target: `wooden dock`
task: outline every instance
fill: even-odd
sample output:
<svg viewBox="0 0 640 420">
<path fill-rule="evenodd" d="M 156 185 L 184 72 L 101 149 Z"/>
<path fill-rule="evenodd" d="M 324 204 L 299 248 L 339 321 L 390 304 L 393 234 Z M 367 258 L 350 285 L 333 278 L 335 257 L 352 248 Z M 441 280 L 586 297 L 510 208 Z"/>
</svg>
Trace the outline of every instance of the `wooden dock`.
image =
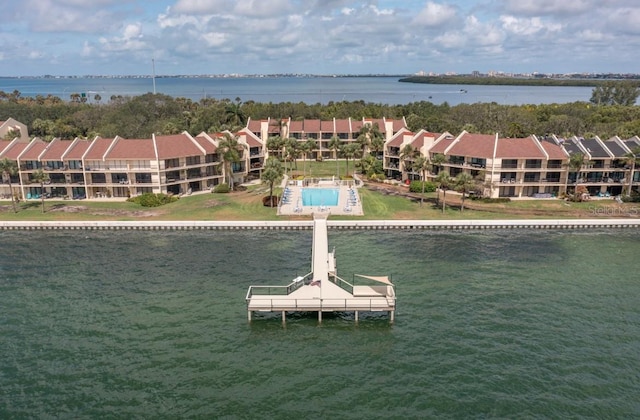
<svg viewBox="0 0 640 420">
<path fill-rule="evenodd" d="M 387 276 L 356 276 L 366 284 L 354 285 L 337 276 L 335 252 L 329 252 L 327 214 L 313 215 L 312 265 L 310 273 L 296 278 L 287 286 L 250 286 L 246 296 L 249 322 L 253 312 L 281 312 L 284 323 L 287 312 L 318 312 L 318 321 L 322 321 L 322 312 L 354 312 L 356 322 L 360 312 L 388 312 L 391 322 L 394 322 L 396 299 L 394 285 Z"/>
</svg>

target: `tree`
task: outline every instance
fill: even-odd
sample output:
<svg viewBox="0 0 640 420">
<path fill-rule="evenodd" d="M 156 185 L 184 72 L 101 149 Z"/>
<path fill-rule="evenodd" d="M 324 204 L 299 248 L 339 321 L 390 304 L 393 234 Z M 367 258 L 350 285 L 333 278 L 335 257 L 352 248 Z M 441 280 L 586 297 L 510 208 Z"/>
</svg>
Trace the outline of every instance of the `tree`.
<svg viewBox="0 0 640 420">
<path fill-rule="evenodd" d="M 303 158 L 303 175 L 306 176 L 306 160 L 309 154 L 314 150 L 316 146 L 316 143 L 314 139 L 309 139 L 299 145 L 299 149 L 302 154 Z"/>
<path fill-rule="evenodd" d="M 442 211 L 444 214 L 446 203 L 446 192 L 450 187 L 452 183 L 452 179 L 447 172 L 441 171 L 436 178 L 436 182 L 439 188 L 443 191 L 442 207 Z"/>
<path fill-rule="evenodd" d="M 362 150 L 362 156 L 366 156 L 369 152 L 373 150 L 377 152 L 383 148 L 384 144 L 384 137 L 380 131 L 377 123 L 373 124 L 366 123 L 362 126 L 360 130 L 356 141 L 360 146 Z"/>
<path fill-rule="evenodd" d="M 360 146 L 356 143 L 349 143 L 342 146 L 342 153 L 346 160 L 346 176 L 349 176 L 349 170 L 348 172 L 349 163 L 349 159 L 353 159 L 357 157 L 361 151 Z"/>
<path fill-rule="evenodd" d="M 225 108 L 225 115 L 228 123 L 232 125 L 237 128 L 244 126 L 246 122 L 246 116 L 242 108 L 242 102 L 238 96 L 234 102 L 228 103 Z"/>
<path fill-rule="evenodd" d="M 338 151 L 341 150 L 341 143 L 340 139 L 336 136 L 335 135 L 331 137 L 331 138 L 328 145 L 329 149 L 333 151 L 334 153 L 334 158 L 336 161 L 336 176 L 339 178 L 338 154 Z"/>
<path fill-rule="evenodd" d="M 636 165 L 640 160 L 640 145 L 631 150 L 631 152 L 624 155 L 625 160 L 627 165 L 631 166 L 629 179 L 628 190 L 627 196 L 630 196 L 632 192 L 633 181 Z"/>
<path fill-rule="evenodd" d="M 45 213 L 45 204 L 44 197 L 45 199 L 44 183 L 49 181 L 49 175 L 41 169 L 37 169 L 31 176 L 31 181 L 40 184 L 41 190 L 40 194 L 42 203 L 42 213 Z"/>
<path fill-rule="evenodd" d="M 569 169 L 576 173 L 575 184 L 577 185 L 580 181 L 580 172 L 585 161 L 585 157 L 583 153 L 578 152 L 570 156 L 568 164 Z M 568 186 L 565 184 L 565 192 Z M 568 183 L 568 176 L 567 181 Z M 575 193 L 575 187 L 574 190 Z M 573 194 L 576 195 L 578 194 Z"/>
<path fill-rule="evenodd" d="M 431 160 L 433 173 L 438 174 L 442 169 L 443 165 L 447 160 L 446 156 L 444 154 L 438 153 L 433 156 Z"/>
<path fill-rule="evenodd" d="M 404 171 L 409 172 L 413 170 L 413 159 L 416 155 L 416 151 L 410 144 L 406 144 L 401 150 L 399 156 L 403 166 L 404 166 Z M 401 170 L 403 168 L 397 168 Z"/>
<path fill-rule="evenodd" d="M 282 158 L 283 146 L 283 139 L 278 135 L 276 136 L 272 136 L 268 137 L 266 145 L 267 145 L 267 149 L 271 154 L 271 152 L 275 152 L 276 153 L 278 157 Z"/>
<path fill-rule="evenodd" d="M 223 138 L 219 141 L 218 150 L 222 159 L 225 169 L 225 173 L 228 173 L 228 181 L 229 189 L 233 192 L 234 186 L 233 181 L 232 164 L 241 161 L 244 149 L 246 146 L 238 142 L 238 137 L 229 132 L 225 132 Z"/>
<path fill-rule="evenodd" d="M 289 162 L 289 169 L 291 173 L 293 170 L 293 163 L 295 163 L 297 170 L 297 159 L 300 153 L 298 141 L 294 138 L 287 138 L 283 140 L 284 148 L 285 174 L 286 172 L 286 162 Z"/>
<path fill-rule="evenodd" d="M 420 201 L 420 205 L 422 208 L 424 198 L 426 178 L 426 172 L 429 168 L 431 164 L 427 158 L 420 153 L 415 159 L 413 163 L 412 167 L 414 171 L 418 171 L 421 175 L 422 187 L 422 192 Z"/>
<path fill-rule="evenodd" d="M 597 105 L 611 105 L 634 106 L 640 94 L 640 87 L 635 83 L 628 81 L 608 81 L 599 86 L 595 87 L 592 92 L 591 102 Z"/>
<path fill-rule="evenodd" d="M 462 196 L 461 203 L 461 211 L 464 211 L 465 196 L 475 185 L 474 178 L 470 174 L 465 172 L 460 172 L 456 177 L 454 181 L 455 185 L 457 191 L 461 192 Z"/>
<path fill-rule="evenodd" d="M 17 175 L 18 171 L 18 166 L 16 161 L 10 160 L 7 158 L 3 158 L 0 162 L 0 173 L 7 179 L 9 187 L 13 209 L 15 214 L 17 212 L 17 208 L 13 190 L 11 177 Z"/>
<path fill-rule="evenodd" d="M 263 182 L 269 184 L 270 191 L 269 196 L 270 203 L 270 207 L 273 207 L 274 201 L 273 192 L 274 184 L 278 182 L 283 178 L 284 172 L 284 168 L 281 162 L 275 157 L 269 157 L 266 161 L 264 167 L 261 178 Z"/>
</svg>

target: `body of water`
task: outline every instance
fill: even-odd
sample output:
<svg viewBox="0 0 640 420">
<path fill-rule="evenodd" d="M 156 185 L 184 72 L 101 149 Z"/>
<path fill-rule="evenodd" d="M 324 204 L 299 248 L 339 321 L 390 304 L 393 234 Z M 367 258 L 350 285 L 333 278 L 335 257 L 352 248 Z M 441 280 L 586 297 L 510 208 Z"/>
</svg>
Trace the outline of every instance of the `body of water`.
<svg viewBox="0 0 640 420">
<path fill-rule="evenodd" d="M 248 324 L 244 297 L 249 284 L 284 284 L 309 270 L 312 233 L 308 231 L 0 231 L 0 418 L 410 418 L 540 418 L 637 418 L 640 414 L 640 283 L 636 272 L 640 244 L 636 230 L 588 231 L 329 231 L 330 247 L 336 246 L 339 274 L 349 280 L 352 273 L 391 275 L 397 286 L 398 306 L 395 323 L 390 325 L 386 314 L 362 314 L 358 325 L 350 314 L 325 315 L 320 325 L 315 314 L 289 315 L 285 326 L 278 315 L 259 315 Z"/>
<path fill-rule="evenodd" d="M 453 106 L 462 103 L 495 102 L 499 104 L 527 104 L 566 103 L 589 100 L 593 89 L 589 87 L 502 86 L 462 85 L 435 85 L 398 82 L 398 77 L 328 77 L 232 78 L 180 78 L 165 77 L 156 79 L 156 92 L 176 97 L 183 97 L 198 101 L 204 98 L 253 100 L 259 102 L 304 102 L 309 104 L 361 100 L 368 102 L 394 105 L 420 101 L 427 101 L 437 104 L 447 103 Z M 102 102 L 107 102 L 112 95 L 132 96 L 153 92 L 153 80 L 149 78 L 66 78 L 62 79 L 26 78 L 0 78 L 0 91 L 9 92 L 20 91 L 22 96 L 53 95 L 68 100 L 72 93 L 85 93 L 91 102 L 95 102 L 94 96 L 99 93 Z"/>
</svg>

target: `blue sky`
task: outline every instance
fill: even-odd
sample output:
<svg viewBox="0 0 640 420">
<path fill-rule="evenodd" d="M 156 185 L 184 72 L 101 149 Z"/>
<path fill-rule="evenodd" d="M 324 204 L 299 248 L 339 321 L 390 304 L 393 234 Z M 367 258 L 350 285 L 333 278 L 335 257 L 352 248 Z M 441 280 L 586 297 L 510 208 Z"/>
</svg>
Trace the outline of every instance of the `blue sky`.
<svg viewBox="0 0 640 420">
<path fill-rule="evenodd" d="M 462 0 L 458 1 L 264 0 L 16 0 L 0 6 L 0 76 L 75 75 L 151 75 L 153 59 L 157 75 L 194 74 L 229 74 L 302 73 L 325 74 L 408 74 L 420 71 L 438 73 L 498 72 L 587 73 L 601 72 L 640 73 L 638 54 L 640 47 L 640 2 L 636 0 Z"/>
</svg>

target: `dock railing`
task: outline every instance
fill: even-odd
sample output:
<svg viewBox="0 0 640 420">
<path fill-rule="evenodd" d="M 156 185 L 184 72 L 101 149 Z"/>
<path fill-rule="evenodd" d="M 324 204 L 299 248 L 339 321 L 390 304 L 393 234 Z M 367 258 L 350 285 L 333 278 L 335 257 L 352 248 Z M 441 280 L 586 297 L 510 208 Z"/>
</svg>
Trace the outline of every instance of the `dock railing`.
<svg viewBox="0 0 640 420">
<path fill-rule="evenodd" d="M 355 299 L 345 298 L 347 299 L 332 299 L 304 298 L 291 300 L 266 299 L 260 299 L 257 297 L 251 301 L 250 310 L 263 311 L 367 311 L 375 312 L 378 311 L 389 311 L 395 309 L 395 300 L 383 298 Z"/>
<path fill-rule="evenodd" d="M 252 296 L 283 295 L 288 295 L 302 286 L 306 282 L 311 279 L 313 273 L 311 272 L 303 276 L 299 276 L 294 279 L 289 285 L 283 286 L 250 286 L 247 293 L 246 298 L 247 302 Z"/>
<path fill-rule="evenodd" d="M 342 288 L 344 290 L 353 295 L 353 285 L 346 281 L 336 275 L 330 276 L 330 280 L 335 284 Z"/>
</svg>

